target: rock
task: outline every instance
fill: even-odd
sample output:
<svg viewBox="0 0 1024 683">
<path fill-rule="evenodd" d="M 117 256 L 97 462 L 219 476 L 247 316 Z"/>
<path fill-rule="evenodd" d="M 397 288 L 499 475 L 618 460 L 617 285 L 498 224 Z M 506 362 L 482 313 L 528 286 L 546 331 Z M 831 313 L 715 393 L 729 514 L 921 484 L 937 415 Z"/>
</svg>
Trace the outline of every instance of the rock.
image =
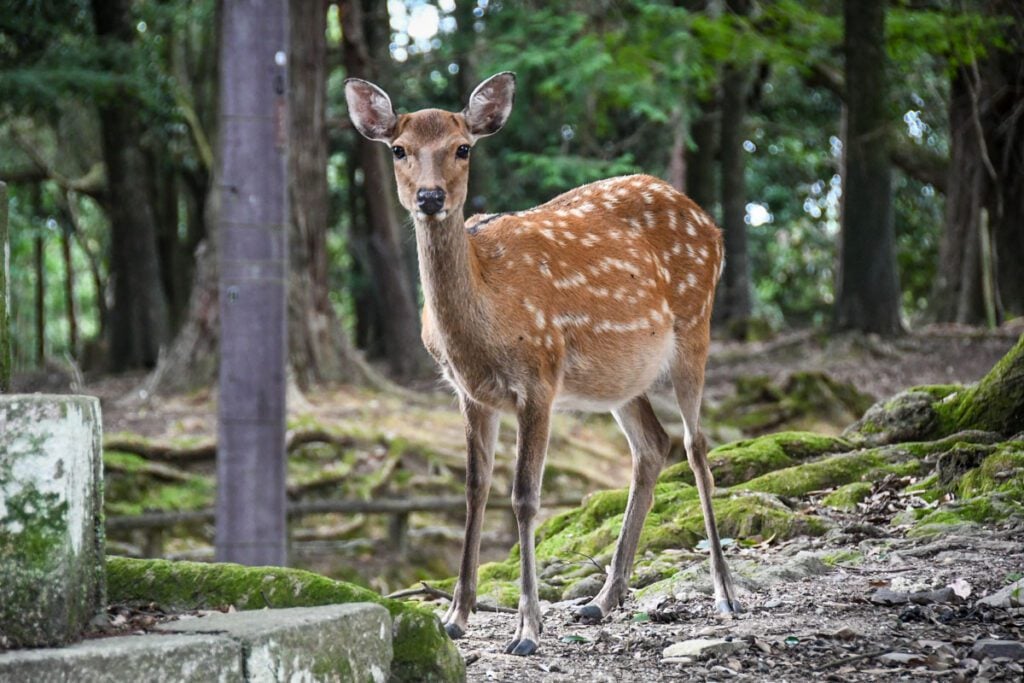
<svg viewBox="0 0 1024 683">
<path fill-rule="evenodd" d="M 583 598 L 590 598 L 596 596 L 601 589 L 604 583 L 604 575 L 592 574 L 571 585 L 569 588 L 565 590 L 562 596 L 563 600 L 569 600 Z"/>
<path fill-rule="evenodd" d="M 104 601 L 101 423 L 99 401 L 90 396 L 9 395 L 0 397 L 0 600 L 0 647 L 35 647 L 65 644 L 77 639 Z"/>
<path fill-rule="evenodd" d="M 926 658 L 919 654 L 912 654 L 896 652 L 890 652 L 877 657 L 878 661 L 889 666 L 908 666 L 912 667 L 924 665 L 926 662 Z"/>
<path fill-rule="evenodd" d="M 878 402 L 867 410 L 863 417 L 843 432 L 842 436 L 851 440 L 859 441 L 869 446 L 879 446 L 908 441 L 920 441 L 937 430 L 938 416 L 932 406 L 936 399 L 932 394 L 921 391 L 909 390 L 900 393 L 890 399 Z"/>
<path fill-rule="evenodd" d="M 241 683 L 245 681 L 240 645 L 228 638 L 217 635 L 194 636 L 165 634 L 160 635 L 130 636 L 89 640 L 68 647 L 49 649 L 15 650 L 0 654 L 0 681 L 43 683 L 65 683 L 71 681 L 91 681 L 97 683 L 115 683 L 119 681 L 136 681 L 150 683 L 177 683 L 181 681 L 211 680 L 226 683 Z"/>
<path fill-rule="evenodd" d="M 1019 661 L 1024 659 L 1024 643 L 1017 641 L 990 639 L 985 639 L 976 641 L 972 649 L 972 656 L 977 659 L 992 658 L 1006 658 Z"/>
<path fill-rule="evenodd" d="M 978 600 L 978 604 L 983 604 L 993 607 L 997 607 L 1006 609 L 1024 606 L 1024 579 L 1020 579 L 994 593 Z"/>
<path fill-rule="evenodd" d="M 749 647 L 745 640 L 731 640 L 698 638 L 675 643 L 664 649 L 662 655 L 665 659 L 688 657 L 697 658 L 726 655 L 743 651 Z"/>
<path fill-rule="evenodd" d="M 888 606 L 912 603 L 920 605 L 929 604 L 954 602 L 958 598 L 952 588 L 947 587 L 941 589 L 929 591 L 922 591 L 911 593 L 897 592 L 883 588 L 878 589 L 871 597 L 870 601 L 875 604 Z"/>
<path fill-rule="evenodd" d="M 327 680 L 383 683 L 387 682 L 392 659 L 391 618 L 384 606 L 368 603 L 351 603 L 308 608 L 294 608 L 217 614 L 158 625 L 156 630 L 186 634 L 216 633 L 237 642 L 244 658 L 243 671 L 249 672 L 249 681 Z"/>
</svg>

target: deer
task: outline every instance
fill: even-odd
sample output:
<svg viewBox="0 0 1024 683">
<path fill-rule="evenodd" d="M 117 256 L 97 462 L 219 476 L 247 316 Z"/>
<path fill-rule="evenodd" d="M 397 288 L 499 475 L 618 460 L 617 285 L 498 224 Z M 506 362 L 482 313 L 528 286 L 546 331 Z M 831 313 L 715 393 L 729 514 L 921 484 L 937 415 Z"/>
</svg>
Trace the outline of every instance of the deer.
<svg viewBox="0 0 1024 683">
<path fill-rule="evenodd" d="M 422 341 L 455 392 L 464 421 L 467 445 L 465 537 L 451 605 L 441 622 L 452 640 L 464 636 L 475 607 L 481 530 L 491 482 L 500 411 L 513 411 L 517 420 L 517 443 L 511 496 L 520 550 L 520 591 L 517 628 L 503 650 L 512 656 L 536 653 L 543 628 L 539 603 L 534 534 L 553 410 L 611 413 L 627 439 L 632 459 L 632 473 L 625 514 L 605 582 L 595 598 L 574 609 L 577 621 L 597 624 L 627 598 L 634 557 L 656 482 L 670 450 L 670 439 L 655 414 L 646 392 L 666 373 L 670 378 L 684 425 L 683 442 L 695 479 L 707 533 L 716 610 L 727 615 L 741 611 L 721 547 L 711 501 L 714 485 L 699 420 L 714 294 L 723 265 L 722 233 L 705 211 L 666 182 L 647 175 L 622 176 L 583 185 L 529 210 L 464 217 L 470 156 L 476 142 L 503 129 L 512 111 L 516 81 L 513 72 L 501 72 L 479 83 L 461 112 L 428 109 L 397 115 L 388 94 L 374 83 L 352 77 L 344 83 L 350 120 L 361 135 L 390 146 L 400 203 L 412 216 L 423 292 Z"/>
</svg>

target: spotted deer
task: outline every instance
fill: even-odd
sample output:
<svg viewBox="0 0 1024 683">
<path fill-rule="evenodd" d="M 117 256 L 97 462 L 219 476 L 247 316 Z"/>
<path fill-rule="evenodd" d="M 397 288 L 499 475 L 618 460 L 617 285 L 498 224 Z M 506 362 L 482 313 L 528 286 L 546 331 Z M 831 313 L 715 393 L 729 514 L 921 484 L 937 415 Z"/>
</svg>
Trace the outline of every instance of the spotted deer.
<svg viewBox="0 0 1024 683">
<path fill-rule="evenodd" d="M 458 581 L 443 625 L 453 639 L 463 635 L 475 604 L 481 528 L 490 486 L 500 410 L 515 411 L 519 427 L 512 497 L 520 546 L 521 589 L 516 632 L 504 651 L 520 656 L 535 653 L 542 630 L 535 561 L 534 531 L 552 410 L 610 411 L 628 439 L 633 465 L 627 508 L 607 578 L 598 595 L 577 610 L 577 619 L 596 623 L 625 600 L 640 532 L 652 502 L 654 485 L 671 445 L 645 393 L 662 373 L 669 373 L 683 419 L 685 449 L 694 473 L 711 548 L 711 567 L 717 610 L 728 613 L 740 610 L 719 542 L 711 501 L 713 482 L 699 421 L 712 303 L 723 260 L 721 231 L 693 201 L 661 180 L 645 175 L 610 178 L 571 190 L 534 209 L 504 214 L 478 215 L 464 220 L 470 152 L 477 141 L 502 129 L 512 111 L 515 75 L 504 71 L 480 83 L 460 114 L 431 108 L 397 116 L 388 95 L 373 83 L 353 78 L 344 83 L 350 117 L 360 134 L 391 147 L 400 202 L 413 216 L 424 300 L 421 338 L 458 396 L 467 436 L 467 520 Z"/>
</svg>

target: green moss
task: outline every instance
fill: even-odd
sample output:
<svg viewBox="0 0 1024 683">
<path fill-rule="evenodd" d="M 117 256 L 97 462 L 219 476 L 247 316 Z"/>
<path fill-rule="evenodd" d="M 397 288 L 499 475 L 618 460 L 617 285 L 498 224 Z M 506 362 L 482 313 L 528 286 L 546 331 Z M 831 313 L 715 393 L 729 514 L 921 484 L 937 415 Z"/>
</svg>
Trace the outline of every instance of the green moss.
<svg viewBox="0 0 1024 683">
<path fill-rule="evenodd" d="M 823 500 L 823 504 L 839 509 L 849 511 L 855 510 L 858 504 L 871 494 L 872 486 L 871 482 L 854 482 L 841 486 L 835 491 L 827 495 Z"/>
<path fill-rule="evenodd" d="M 823 563 L 830 566 L 843 565 L 857 565 L 863 562 L 863 556 L 860 552 L 850 549 L 843 549 L 835 552 L 827 554 L 821 557 Z"/>
<path fill-rule="evenodd" d="M 985 457 L 980 466 L 965 473 L 956 487 L 957 494 L 964 498 L 999 492 L 1014 495 L 1020 500 L 1024 502 L 1024 442 L 1009 442 L 1000 446 L 997 451 Z"/>
<path fill-rule="evenodd" d="M 970 429 L 989 431 L 1008 436 L 1024 431 L 1024 334 L 1014 347 L 975 385 L 959 392 L 954 396 L 936 402 L 933 407 L 938 416 L 942 432 L 947 434 Z"/>
<path fill-rule="evenodd" d="M 844 439 L 807 432 L 782 432 L 723 445 L 711 451 L 707 457 L 717 486 L 732 486 L 749 480 L 762 474 L 794 465 L 803 460 L 825 453 L 848 452 L 853 446 Z M 681 481 L 693 485 L 694 479 L 688 463 L 682 462 L 667 468 L 660 477 L 660 482 Z"/>
<path fill-rule="evenodd" d="M 863 476 L 872 470 L 888 464 L 878 449 L 833 455 L 800 465 L 768 473 L 745 483 L 740 488 L 790 496 L 801 496 L 813 491 L 826 489 L 861 480 Z"/>
<path fill-rule="evenodd" d="M 108 597 L 114 602 L 155 602 L 167 608 L 192 609 L 233 605 L 238 609 L 278 608 L 360 602 L 374 602 L 388 608 L 393 620 L 394 656 L 391 674 L 394 681 L 457 681 L 465 679 L 465 665 L 455 646 L 443 631 L 436 616 L 415 606 L 385 598 L 369 590 L 329 579 L 306 571 L 271 567 L 249 567 L 219 563 L 211 564 L 108 557 L 107 562 Z"/>
</svg>

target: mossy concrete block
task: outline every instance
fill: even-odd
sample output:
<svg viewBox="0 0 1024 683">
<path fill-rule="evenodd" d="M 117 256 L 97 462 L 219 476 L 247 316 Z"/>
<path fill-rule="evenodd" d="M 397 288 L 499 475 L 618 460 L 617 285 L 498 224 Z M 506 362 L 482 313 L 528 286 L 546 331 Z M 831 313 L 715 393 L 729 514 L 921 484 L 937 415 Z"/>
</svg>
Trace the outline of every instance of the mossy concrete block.
<svg viewBox="0 0 1024 683">
<path fill-rule="evenodd" d="M 14 650 L 0 655 L 0 683 L 119 683 L 126 681 L 153 683 L 182 683 L 193 682 L 240 683 L 245 680 L 242 664 L 242 649 L 238 642 L 216 635 L 193 636 L 185 635 L 146 635 L 108 638 L 87 641 L 59 649 Z"/>
<path fill-rule="evenodd" d="M 78 638 L 85 625 L 105 602 L 103 552 L 101 420 L 99 402 L 95 397 L 77 396 L 15 395 L 0 397 L 0 647 L 37 647 L 66 644 Z"/>
<path fill-rule="evenodd" d="M 174 562 L 107 557 L 107 579 L 111 601 L 152 601 L 169 608 L 192 609 L 232 605 L 241 610 L 261 610 L 269 605 L 278 608 L 373 602 L 383 605 L 391 615 L 393 622 L 392 634 L 393 658 L 390 675 L 396 683 L 444 683 L 464 681 L 466 677 L 465 663 L 456 646 L 445 632 L 437 616 L 420 607 L 384 598 L 370 590 L 301 570 L 275 567 L 249 567 L 225 563 Z"/>
<path fill-rule="evenodd" d="M 392 660 L 391 617 L 383 606 L 370 603 L 352 603 L 308 608 L 293 608 L 219 614 L 167 623 L 157 627 L 162 631 L 194 634 L 215 633 L 240 643 L 244 658 L 244 670 L 250 683 L 273 683 L 279 681 L 367 682 L 386 683 Z"/>
</svg>

